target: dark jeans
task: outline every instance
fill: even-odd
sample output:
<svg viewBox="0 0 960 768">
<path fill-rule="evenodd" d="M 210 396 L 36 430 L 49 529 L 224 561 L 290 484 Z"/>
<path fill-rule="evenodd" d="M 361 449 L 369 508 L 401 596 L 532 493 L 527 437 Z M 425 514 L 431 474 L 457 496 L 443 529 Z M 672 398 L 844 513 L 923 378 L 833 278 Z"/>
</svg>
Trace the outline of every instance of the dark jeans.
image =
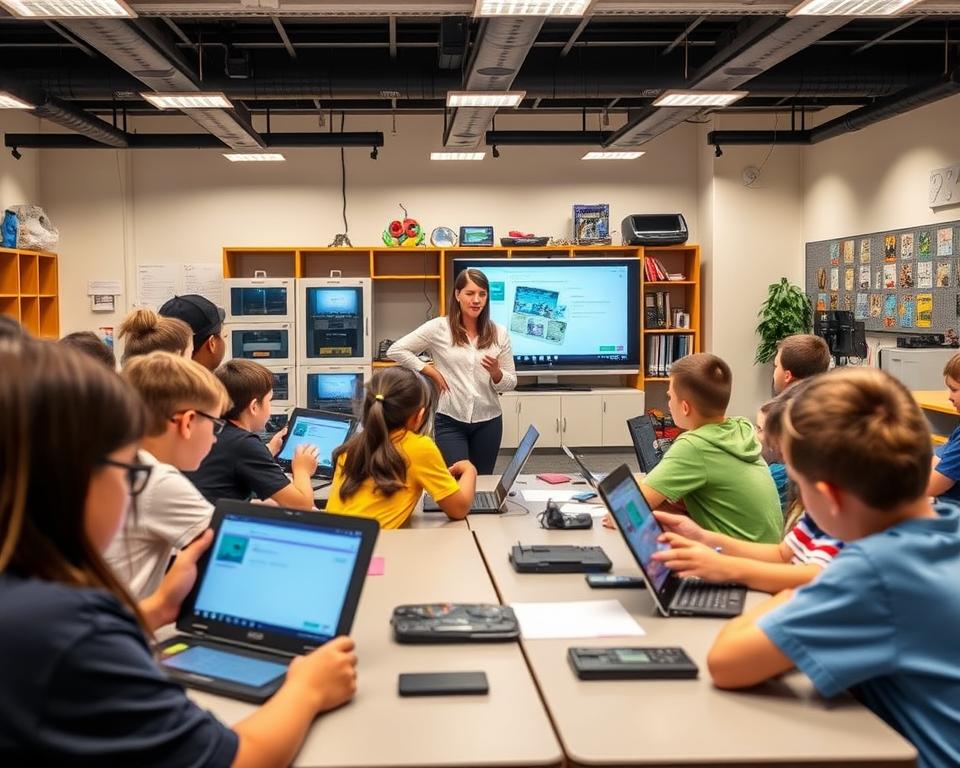
<svg viewBox="0 0 960 768">
<path fill-rule="evenodd" d="M 435 417 L 434 434 L 436 442 L 448 466 L 460 460 L 468 459 L 476 466 L 478 474 L 485 475 L 493 474 L 502 436 L 502 415 L 484 422 L 470 423 L 461 422 L 438 412 Z"/>
</svg>

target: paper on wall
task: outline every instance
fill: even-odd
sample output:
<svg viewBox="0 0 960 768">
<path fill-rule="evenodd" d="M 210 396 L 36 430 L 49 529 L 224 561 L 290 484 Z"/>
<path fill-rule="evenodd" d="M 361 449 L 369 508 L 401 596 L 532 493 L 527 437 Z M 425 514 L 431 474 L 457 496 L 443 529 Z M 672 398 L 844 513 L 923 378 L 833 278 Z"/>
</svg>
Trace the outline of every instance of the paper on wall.
<svg viewBox="0 0 960 768">
<path fill-rule="evenodd" d="M 137 266 L 137 300 L 139 305 L 156 310 L 177 293 L 177 267 L 173 265 L 142 265 Z"/>
<path fill-rule="evenodd" d="M 183 284 L 182 294 L 200 294 L 218 306 L 223 306 L 223 285 L 222 266 L 215 262 L 203 262 L 199 263 L 185 263 L 182 268 Z"/>
<path fill-rule="evenodd" d="M 123 295 L 122 285 L 120 280 L 90 280 L 87 284 L 87 296 L 102 295 Z"/>
</svg>

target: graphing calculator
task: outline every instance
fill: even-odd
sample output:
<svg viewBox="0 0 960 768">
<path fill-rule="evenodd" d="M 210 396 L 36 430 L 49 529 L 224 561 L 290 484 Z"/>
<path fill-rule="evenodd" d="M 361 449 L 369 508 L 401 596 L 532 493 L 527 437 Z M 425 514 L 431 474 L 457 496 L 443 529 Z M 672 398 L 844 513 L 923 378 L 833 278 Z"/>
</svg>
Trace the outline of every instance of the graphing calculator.
<svg viewBox="0 0 960 768">
<path fill-rule="evenodd" d="M 573 648 L 568 649 L 568 659 L 579 679 L 586 680 L 653 679 L 692 679 L 698 676 L 698 668 L 682 649 L 677 647 L 630 647 L 608 648 Z"/>
</svg>

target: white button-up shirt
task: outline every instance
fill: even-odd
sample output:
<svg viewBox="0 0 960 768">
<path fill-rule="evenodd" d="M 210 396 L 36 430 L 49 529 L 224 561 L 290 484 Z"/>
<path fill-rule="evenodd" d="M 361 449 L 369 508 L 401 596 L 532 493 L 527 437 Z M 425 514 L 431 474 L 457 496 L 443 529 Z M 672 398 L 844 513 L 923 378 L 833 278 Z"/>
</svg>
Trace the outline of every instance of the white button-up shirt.
<svg viewBox="0 0 960 768">
<path fill-rule="evenodd" d="M 417 356 L 425 352 L 431 356 L 435 366 L 447 382 L 449 390 L 440 394 L 437 411 L 464 423 L 484 422 L 502 414 L 498 393 L 515 389 L 517 380 L 509 335 L 504 326 L 494 323 L 497 339 L 486 349 L 478 349 L 476 339 L 465 345 L 454 345 L 447 318 L 438 317 L 425 323 L 393 344 L 387 352 L 387 356 L 401 365 L 419 372 L 427 365 Z M 489 373 L 480 363 L 485 355 L 497 357 L 502 373 L 500 382 L 494 383 Z"/>
</svg>

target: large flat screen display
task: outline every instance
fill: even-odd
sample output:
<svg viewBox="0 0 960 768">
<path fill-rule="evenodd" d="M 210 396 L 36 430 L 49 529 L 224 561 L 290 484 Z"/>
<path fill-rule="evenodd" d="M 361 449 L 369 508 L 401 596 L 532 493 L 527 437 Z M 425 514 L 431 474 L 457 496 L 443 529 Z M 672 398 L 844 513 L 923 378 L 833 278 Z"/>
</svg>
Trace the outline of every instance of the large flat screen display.
<svg viewBox="0 0 960 768">
<path fill-rule="evenodd" d="M 454 261 L 455 274 L 469 267 L 483 271 L 490 283 L 489 301 L 492 319 L 509 330 L 517 370 L 536 371 L 610 370 L 621 372 L 639 369 L 639 262 L 635 259 L 500 259 L 494 260 L 458 259 Z"/>
</svg>

